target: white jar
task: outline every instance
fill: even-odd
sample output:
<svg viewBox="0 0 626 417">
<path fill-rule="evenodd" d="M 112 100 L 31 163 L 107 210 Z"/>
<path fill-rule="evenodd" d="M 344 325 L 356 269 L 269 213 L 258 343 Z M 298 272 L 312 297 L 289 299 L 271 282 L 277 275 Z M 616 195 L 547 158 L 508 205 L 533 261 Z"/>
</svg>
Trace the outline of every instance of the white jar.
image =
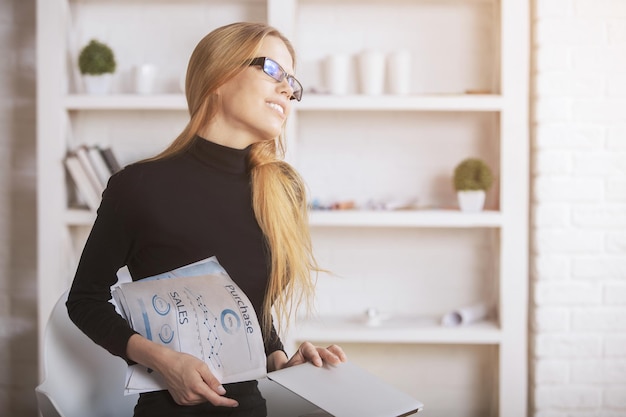
<svg viewBox="0 0 626 417">
<path fill-rule="evenodd" d="M 360 92 L 367 95 L 381 95 L 384 93 L 385 75 L 385 57 L 384 53 L 380 51 L 368 50 L 359 54 L 358 59 L 358 69 Z"/>
</svg>

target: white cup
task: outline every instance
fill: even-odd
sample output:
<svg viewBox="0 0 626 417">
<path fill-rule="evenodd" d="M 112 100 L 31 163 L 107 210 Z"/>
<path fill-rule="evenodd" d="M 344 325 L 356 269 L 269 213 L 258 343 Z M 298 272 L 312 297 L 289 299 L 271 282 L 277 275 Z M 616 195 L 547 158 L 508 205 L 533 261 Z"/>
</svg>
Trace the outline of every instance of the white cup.
<svg viewBox="0 0 626 417">
<path fill-rule="evenodd" d="M 346 54 L 332 54 L 327 56 L 324 62 L 324 72 L 326 87 L 329 93 L 335 95 L 346 95 L 348 92 L 350 77 L 350 63 L 351 57 Z"/>
<path fill-rule="evenodd" d="M 133 81 L 134 89 L 137 94 L 149 94 L 154 93 L 155 89 L 156 80 L 157 72 L 157 66 L 150 64 L 141 64 L 143 65 L 138 65 L 133 68 Z"/>
<path fill-rule="evenodd" d="M 380 95 L 384 93 L 385 75 L 385 55 L 379 51 L 370 51 L 363 51 L 358 57 L 358 68 L 360 92 L 367 95 Z"/>
<path fill-rule="evenodd" d="M 391 94 L 406 95 L 410 93 L 411 70 L 411 56 L 409 50 L 400 50 L 389 54 L 387 61 L 387 72 L 389 91 Z"/>
</svg>

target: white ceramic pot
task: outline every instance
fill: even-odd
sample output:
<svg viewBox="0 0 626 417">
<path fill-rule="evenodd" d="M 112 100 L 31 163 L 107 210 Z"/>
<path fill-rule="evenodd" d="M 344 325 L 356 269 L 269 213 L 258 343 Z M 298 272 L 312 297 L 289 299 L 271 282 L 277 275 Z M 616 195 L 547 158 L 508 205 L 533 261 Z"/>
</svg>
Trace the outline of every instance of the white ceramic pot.
<svg viewBox="0 0 626 417">
<path fill-rule="evenodd" d="M 140 94 L 150 94 L 154 93 L 155 89 L 156 82 L 158 69 L 155 65 L 151 64 L 141 64 L 143 65 L 138 65 L 133 68 L 132 72 L 134 88 L 135 93 Z"/>
<path fill-rule="evenodd" d="M 351 65 L 351 57 L 346 54 L 330 54 L 326 59 L 324 64 L 325 78 L 327 89 L 330 94 L 337 95 L 344 95 L 348 94 L 348 90 L 350 78 Z"/>
<path fill-rule="evenodd" d="M 94 94 L 99 95 L 111 93 L 113 74 L 108 74 L 96 75 L 92 75 L 84 74 L 83 79 L 85 90 L 87 94 Z"/>
<path fill-rule="evenodd" d="M 399 50 L 389 55 L 387 61 L 387 74 L 389 86 L 389 91 L 391 94 L 402 95 L 408 95 L 410 92 L 411 70 L 411 56 L 409 50 Z"/>
<path fill-rule="evenodd" d="M 479 212 L 483 210 L 485 199 L 485 191 L 481 190 L 472 190 L 470 191 L 458 191 L 457 193 L 459 204 L 461 211 L 466 212 Z"/>
<path fill-rule="evenodd" d="M 385 75 L 385 56 L 383 52 L 369 50 L 361 53 L 357 58 L 358 68 L 360 92 L 367 95 L 380 95 L 384 93 Z"/>
</svg>

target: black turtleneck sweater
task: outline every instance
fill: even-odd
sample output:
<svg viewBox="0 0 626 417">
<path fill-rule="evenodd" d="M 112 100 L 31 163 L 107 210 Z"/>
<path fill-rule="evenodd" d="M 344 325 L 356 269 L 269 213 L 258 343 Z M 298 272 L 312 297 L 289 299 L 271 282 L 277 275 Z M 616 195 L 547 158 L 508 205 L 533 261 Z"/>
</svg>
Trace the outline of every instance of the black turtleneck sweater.
<svg viewBox="0 0 626 417">
<path fill-rule="evenodd" d="M 247 161 L 250 148 L 239 150 L 222 146 L 197 137 L 188 150 L 170 158 L 130 165 L 111 177 L 104 193 L 97 217 L 83 251 L 67 302 L 69 316 L 76 325 L 93 340 L 113 354 L 128 360 L 126 349 L 128 340 L 134 333 L 125 320 L 118 315 L 110 302 L 110 286 L 116 283 L 118 269 L 127 265 L 134 281 L 180 267 L 214 255 L 231 277 L 250 299 L 257 314 L 261 316 L 268 276 L 268 255 L 263 235 L 252 210 L 250 175 L 247 168 Z M 284 349 L 274 329 L 265 347 L 267 354 Z"/>
</svg>

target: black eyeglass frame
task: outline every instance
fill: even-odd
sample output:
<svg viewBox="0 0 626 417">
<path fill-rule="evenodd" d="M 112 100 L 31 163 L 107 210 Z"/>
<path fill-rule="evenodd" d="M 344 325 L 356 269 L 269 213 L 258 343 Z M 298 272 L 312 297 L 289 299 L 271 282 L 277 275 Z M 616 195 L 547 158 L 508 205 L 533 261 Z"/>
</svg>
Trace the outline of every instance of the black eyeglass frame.
<svg viewBox="0 0 626 417">
<path fill-rule="evenodd" d="M 260 66 L 263 72 L 278 82 L 282 82 L 286 78 L 288 83 L 292 90 L 292 94 L 290 100 L 294 100 L 300 101 L 302 97 L 303 87 L 301 83 L 293 76 L 287 73 L 277 62 L 270 58 L 266 57 L 256 57 L 249 64 L 249 66 Z"/>
</svg>

